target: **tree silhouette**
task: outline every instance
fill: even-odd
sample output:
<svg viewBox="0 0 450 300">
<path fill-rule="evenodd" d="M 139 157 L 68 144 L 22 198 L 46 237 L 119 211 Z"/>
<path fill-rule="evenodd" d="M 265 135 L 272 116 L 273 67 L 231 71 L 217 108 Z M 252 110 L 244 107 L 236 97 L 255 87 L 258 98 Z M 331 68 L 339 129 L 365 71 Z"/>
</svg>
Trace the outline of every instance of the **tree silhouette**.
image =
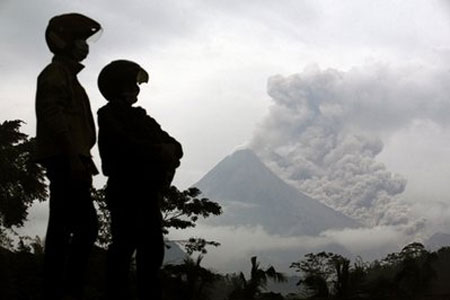
<svg viewBox="0 0 450 300">
<path fill-rule="evenodd" d="M 286 281 L 286 277 L 281 273 L 277 272 L 273 266 L 271 266 L 264 270 L 260 268 L 260 264 L 257 260 L 256 255 L 251 258 L 251 265 L 250 278 L 247 280 L 244 274 L 241 272 L 238 276 L 235 281 L 235 290 L 230 294 L 229 299 L 232 300 L 252 300 L 257 298 L 261 293 L 262 289 L 266 289 L 267 281 L 270 279 L 276 282 L 282 282 Z"/>
<path fill-rule="evenodd" d="M 163 271 L 165 277 L 166 290 L 172 290 L 175 289 L 178 294 L 182 295 L 182 299 L 189 300 L 193 300 L 208 299 L 207 289 L 212 283 L 220 278 L 220 276 L 204 268 L 200 265 L 203 258 L 200 254 L 195 260 L 189 256 L 185 258 L 182 264 L 174 265 L 171 264 L 164 266 Z M 170 289 L 166 287 L 170 286 Z"/>
<path fill-rule="evenodd" d="M 163 233 L 168 235 L 170 228 L 178 229 L 182 229 L 195 227 L 199 217 L 207 218 L 213 215 L 219 215 L 223 212 L 221 206 L 217 203 L 212 201 L 207 198 L 200 198 L 201 192 L 198 188 L 190 188 L 180 192 L 175 186 L 171 186 L 162 199 L 160 206 L 163 218 Z M 111 235 L 109 226 L 110 222 L 110 218 L 105 199 L 105 187 L 98 189 L 93 188 L 92 196 L 96 205 L 99 217 L 99 234 L 97 244 L 104 248 L 111 242 Z M 207 246 L 219 246 L 220 242 L 210 241 L 200 238 L 191 238 L 187 240 L 175 241 L 184 245 L 187 253 L 199 252 L 205 255 Z"/>
<path fill-rule="evenodd" d="M 327 297 L 331 294 L 338 298 L 344 298 L 348 296 L 350 288 L 350 280 L 351 276 L 350 267 L 350 261 L 346 258 L 340 255 L 324 251 L 317 253 L 309 253 L 305 255 L 305 259 L 292 263 L 290 267 L 303 274 L 303 278 L 296 284 L 306 286 L 306 294 L 315 297 Z"/>
<path fill-rule="evenodd" d="M 398 255 L 400 260 L 397 264 L 398 271 L 394 278 L 394 284 L 398 289 L 398 293 L 412 299 L 417 297 L 426 291 L 431 281 L 434 277 L 435 273 L 431 266 L 432 262 L 436 259 L 436 255 L 430 254 L 421 243 L 414 242 L 404 247 Z"/>
<path fill-rule="evenodd" d="M 112 238 L 111 234 L 110 225 L 111 220 L 110 213 L 107 207 L 106 198 L 105 199 L 106 192 L 105 194 L 106 185 L 98 190 L 94 186 L 91 190 L 91 195 L 93 200 L 96 207 L 99 222 L 99 226 L 97 240 L 96 242 L 99 247 L 106 249 L 111 242 Z"/>
<path fill-rule="evenodd" d="M 163 225 L 164 233 L 168 233 L 169 228 L 182 229 L 196 227 L 196 222 L 200 216 L 206 218 L 212 215 L 220 215 L 222 211 L 221 207 L 218 203 L 211 201 L 207 198 L 199 198 L 201 192 L 198 188 L 192 187 L 184 191 L 179 191 L 175 186 L 171 186 L 165 195 L 161 204 L 160 205 L 163 216 Z"/>
<path fill-rule="evenodd" d="M 330 262 L 332 265 L 336 274 L 334 284 L 335 295 L 339 298 L 346 298 L 349 293 L 350 266 L 350 260 L 342 256 L 338 255 L 331 256 Z"/>
<path fill-rule="evenodd" d="M 436 279 L 436 270 L 441 268 L 434 263 L 439 260 L 439 253 L 429 253 L 421 243 L 414 242 L 405 246 L 401 251 L 388 254 L 385 258 L 380 261 L 375 261 L 368 267 L 364 286 L 367 294 L 378 297 L 383 298 L 391 297 L 401 299 L 421 299 L 421 297 L 431 291 L 430 287 L 433 279 Z"/>
<path fill-rule="evenodd" d="M 0 245 L 8 244 L 8 240 L 6 230 L 10 230 L 14 226 L 19 227 L 23 226 L 28 213 L 28 209 L 32 204 L 36 200 L 42 201 L 46 199 L 47 194 L 43 168 L 37 164 L 32 159 L 32 155 L 35 141 L 19 130 L 23 121 L 19 120 L 11 120 L 0 123 L 0 225 Z"/>
<path fill-rule="evenodd" d="M 434 280 L 430 284 L 430 291 L 437 294 L 445 294 L 450 296 L 450 285 L 447 283 L 450 282 L 450 247 L 444 247 L 435 252 L 437 258 L 433 260 L 432 264 L 432 268 L 435 272 Z"/>
</svg>

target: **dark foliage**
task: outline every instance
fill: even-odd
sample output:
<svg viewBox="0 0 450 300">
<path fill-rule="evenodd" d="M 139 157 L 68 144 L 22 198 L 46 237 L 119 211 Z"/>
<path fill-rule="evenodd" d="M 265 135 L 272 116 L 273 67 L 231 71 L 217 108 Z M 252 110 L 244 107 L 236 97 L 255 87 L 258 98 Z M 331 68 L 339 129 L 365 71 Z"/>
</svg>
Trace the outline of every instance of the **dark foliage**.
<svg viewBox="0 0 450 300">
<path fill-rule="evenodd" d="M 193 300 L 210 299 L 209 295 L 212 289 L 212 285 L 215 281 L 220 279 L 220 276 L 205 268 L 200 265 L 203 258 L 200 254 L 195 261 L 192 257 L 187 257 L 182 264 L 174 265 L 166 265 L 163 269 L 163 281 L 166 292 L 166 297 L 169 299 L 174 299 Z"/>
<path fill-rule="evenodd" d="M 28 244 L 22 240 L 20 242 L 17 250 L 13 251 L 0 247 L 0 298 L 7 300 L 38 299 L 41 289 L 41 273 L 43 261 L 43 248 L 41 240 L 37 239 Z"/>
<path fill-rule="evenodd" d="M 164 234 L 168 234 L 170 229 L 182 229 L 195 227 L 199 217 L 205 218 L 216 215 L 220 215 L 222 212 L 221 206 L 217 203 L 212 201 L 207 198 L 200 198 L 201 192 L 198 188 L 190 188 L 184 191 L 179 191 L 175 186 L 171 186 L 167 194 L 163 197 L 160 205 L 163 218 L 163 230 Z M 97 244 L 105 249 L 111 240 L 110 227 L 110 217 L 105 198 L 105 187 L 98 189 L 93 188 L 92 194 L 98 213 L 100 223 Z M 220 243 L 213 241 L 208 241 L 202 238 L 191 238 L 187 240 L 177 241 L 180 244 L 184 245 L 186 252 L 190 255 L 196 252 L 203 254 L 207 253 L 206 247 L 211 246 L 218 247 Z"/>
<path fill-rule="evenodd" d="M 349 276 L 341 279 L 346 282 L 345 295 L 341 295 L 334 282 L 339 282 L 336 272 L 346 269 L 345 264 L 338 263 L 339 268 L 325 266 L 335 254 L 319 255 L 328 258 L 315 265 L 320 267 L 305 266 L 307 270 L 314 270 L 316 275 L 302 278 L 301 285 L 308 284 L 323 289 L 323 292 L 308 296 L 303 294 L 284 296 L 274 293 L 264 291 L 265 283 L 269 280 L 281 278 L 273 267 L 262 269 L 254 256 L 251 260 L 250 279 L 243 274 L 219 275 L 201 266 L 202 256 L 195 260 L 189 258 L 179 265 L 166 265 L 162 271 L 165 300 L 191 299 L 236 300 L 327 299 L 393 299 L 397 300 L 408 299 L 450 299 L 450 247 L 441 249 L 435 252 L 428 252 L 419 244 L 409 244 L 402 251 L 388 255 L 385 259 L 368 264 L 359 261 L 348 267 Z M 42 261 L 43 255 L 42 242 L 38 239 L 23 239 L 15 251 L 0 247 L 0 300 L 24 300 L 37 299 L 40 294 Z M 86 293 L 86 300 L 96 300 L 103 299 L 105 282 L 104 274 L 106 251 L 101 248 L 95 248 L 90 260 Z M 306 256 L 305 263 L 316 261 L 314 256 L 319 253 Z M 320 276 L 327 276 L 325 270 L 332 272 L 328 280 Z M 131 278 L 131 283 L 136 284 L 135 278 Z"/>
<path fill-rule="evenodd" d="M 161 210 L 163 214 L 163 220 L 164 232 L 168 233 L 169 228 L 180 229 L 195 227 L 195 224 L 199 217 L 207 218 L 213 215 L 220 215 L 222 212 L 221 206 L 217 203 L 212 201 L 207 198 L 199 198 L 201 191 L 194 187 L 188 189 L 184 191 L 179 191 L 175 186 L 171 186 L 161 203 Z"/>
<path fill-rule="evenodd" d="M 344 297 L 348 295 L 349 269 L 350 261 L 340 255 L 328 252 L 320 252 L 316 254 L 312 253 L 306 254 L 304 260 L 292 263 L 290 267 L 303 274 L 304 274 L 304 278 L 299 281 L 297 285 L 302 285 L 306 287 L 306 292 L 312 297 L 328 297 L 329 293 L 333 293 L 340 297 Z"/>
<path fill-rule="evenodd" d="M 381 297 L 396 297 L 400 299 L 420 299 L 431 292 L 430 286 L 432 281 L 436 278 L 436 269 L 433 268 L 433 264 L 438 258 L 437 254 L 428 252 L 421 243 L 411 243 L 403 248 L 400 252 L 387 255 L 381 262 L 376 261 L 371 264 L 367 270 L 365 289 L 369 294 Z"/>
<path fill-rule="evenodd" d="M 99 228 L 97 240 L 97 245 L 102 248 L 106 249 L 111 241 L 111 234 L 110 225 L 111 219 L 109 211 L 107 207 L 107 204 L 105 200 L 105 191 L 106 185 L 102 188 L 98 189 L 92 187 L 91 193 L 97 212 L 99 223 Z"/>
<path fill-rule="evenodd" d="M 13 226 L 22 227 L 26 218 L 28 209 L 35 200 L 44 201 L 47 196 L 46 187 L 43 168 L 37 164 L 32 160 L 32 156 L 35 140 L 30 138 L 19 130 L 23 121 L 16 120 L 6 121 L 0 124 L 0 224 L 0 230 L 3 228 L 10 228 Z"/>
<path fill-rule="evenodd" d="M 32 160 L 32 156 L 35 140 L 20 132 L 20 127 L 23 121 L 17 120 L 5 121 L 0 124 L 0 226 L 0 245 L 12 249 L 13 245 L 11 237 L 11 234 L 15 234 L 13 227 L 19 227 L 23 226 L 28 214 L 28 209 L 35 200 L 42 201 L 46 199 L 47 194 L 43 168 Z"/>
<path fill-rule="evenodd" d="M 450 256 L 446 257 L 449 253 L 443 248 L 437 252 L 428 252 L 421 243 L 411 243 L 403 248 L 400 252 L 388 254 L 382 261 L 375 261 L 370 264 L 364 263 L 358 258 L 352 267 L 348 259 L 336 254 L 325 252 L 307 254 L 303 260 L 290 265 L 303 275 L 299 284 L 307 289 L 307 298 L 316 299 L 332 298 L 337 299 L 432 299 L 438 295 L 449 295 L 450 288 L 445 288 L 441 283 L 449 278 L 450 271 L 445 271 L 445 266 L 449 266 Z"/>
<path fill-rule="evenodd" d="M 266 269 L 260 268 L 260 264 L 257 260 L 257 256 L 251 257 L 251 266 L 250 277 L 248 280 L 242 272 L 237 276 L 233 280 L 235 288 L 228 298 L 231 300 L 249 300 L 258 299 L 262 295 L 262 291 L 266 288 L 268 279 L 272 280 L 276 282 L 282 282 L 286 281 L 285 276 L 281 273 L 277 272 L 273 266 L 271 266 Z"/>
</svg>

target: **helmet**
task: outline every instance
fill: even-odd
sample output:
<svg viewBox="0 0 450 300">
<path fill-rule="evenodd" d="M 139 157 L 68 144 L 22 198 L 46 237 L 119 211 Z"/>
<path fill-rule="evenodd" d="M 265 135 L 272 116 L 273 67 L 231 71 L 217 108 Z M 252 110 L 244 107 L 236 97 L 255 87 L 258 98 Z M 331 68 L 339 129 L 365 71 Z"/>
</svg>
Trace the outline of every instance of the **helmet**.
<svg viewBox="0 0 450 300">
<path fill-rule="evenodd" d="M 115 98 L 125 92 L 134 89 L 139 83 L 148 82 L 149 76 L 148 74 L 141 66 L 134 62 L 126 60 L 117 60 L 111 62 L 101 70 L 98 79 L 98 87 L 102 95 L 108 100 Z"/>
<path fill-rule="evenodd" d="M 56 16 L 51 19 L 50 20 L 46 29 L 45 36 L 47 44 L 51 52 L 56 54 L 61 52 L 72 46 L 73 42 L 78 39 L 86 40 L 101 30 L 101 25 L 94 20 L 81 14 L 75 13 L 65 14 Z"/>
</svg>

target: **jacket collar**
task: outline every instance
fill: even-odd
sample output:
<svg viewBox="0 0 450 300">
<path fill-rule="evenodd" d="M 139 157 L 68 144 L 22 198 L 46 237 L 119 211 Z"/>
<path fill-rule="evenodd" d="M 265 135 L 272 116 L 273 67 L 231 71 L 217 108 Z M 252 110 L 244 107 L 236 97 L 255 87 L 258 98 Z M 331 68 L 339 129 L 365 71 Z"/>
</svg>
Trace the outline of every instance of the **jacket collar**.
<svg viewBox="0 0 450 300">
<path fill-rule="evenodd" d="M 130 110 L 134 107 L 133 106 L 119 99 L 115 99 L 111 101 L 107 104 L 114 108 L 120 110 Z"/>
<path fill-rule="evenodd" d="M 82 64 L 73 60 L 66 56 L 60 55 L 55 55 L 52 60 L 52 62 L 58 62 L 63 64 L 67 66 L 71 72 L 72 71 L 74 74 L 78 74 L 85 66 Z"/>
</svg>

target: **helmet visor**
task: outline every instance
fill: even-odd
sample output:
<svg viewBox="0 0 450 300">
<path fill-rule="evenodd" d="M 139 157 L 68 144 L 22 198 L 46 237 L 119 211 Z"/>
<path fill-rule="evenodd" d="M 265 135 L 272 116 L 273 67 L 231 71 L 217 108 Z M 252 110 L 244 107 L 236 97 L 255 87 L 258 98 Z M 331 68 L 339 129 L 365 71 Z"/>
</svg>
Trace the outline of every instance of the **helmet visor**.
<svg viewBox="0 0 450 300">
<path fill-rule="evenodd" d="M 90 44 L 94 43 L 98 41 L 102 35 L 103 31 L 103 28 L 100 28 L 99 30 L 87 38 L 86 41 L 89 45 Z M 91 29 L 94 30 L 96 29 Z"/>
<path fill-rule="evenodd" d="M 137 84 L 146 83 L 147 83 L 149 79 L 149 75 L 148 74 L 145 70 L 141 68 L 138 72 L 136 78 L 136 80 Z"/>
</svg>

